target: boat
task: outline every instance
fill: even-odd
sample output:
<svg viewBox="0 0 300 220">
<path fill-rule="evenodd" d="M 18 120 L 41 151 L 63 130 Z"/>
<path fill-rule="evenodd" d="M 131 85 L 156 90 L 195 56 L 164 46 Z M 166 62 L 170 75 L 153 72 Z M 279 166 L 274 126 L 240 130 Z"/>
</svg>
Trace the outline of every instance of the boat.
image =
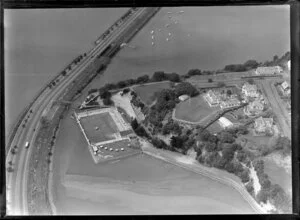
<svg viewBox="0 0 300 220">
<path fill-rule="evenodd" d="M 152 47 L 154 44 L 154 42 L 152 42 Z"/>
<path fill-rule="evenodd" d="M 171 14 L 173 12 L 168 12 L 166 13 Z"/>
<path fill-rule="evenodd" d="M 169 36 L 171 36 L 171 33 L 168 33 Z"/>
<path fill-rule="evenodd" d="M 152 34 L 151 38 L 154 39 L 154 36 Z"/>
<path fill-rule="evenodd" d="M 183 9 L 182 11 L 178 12 L 180 13 L 184 13 Z"/>
<path fill-rule="evenodd" d="M 166 38 L 166 41 L 169 41 L 169 38 Z"/>
<path fill-rule="evenodd" d="M 177 21 L 173 22 L 176 24 L 179 22 Z"/>
<path fill-rule="evenodd" d="M 169 25 L 170 24 L 166 24 L 165 27 L 168 27 Z"/>
<path fill-rule="evenodd" d="M 151 33 L 152 35 L 154 32 L 154 30 L 152 30 Z"/>
</svg>

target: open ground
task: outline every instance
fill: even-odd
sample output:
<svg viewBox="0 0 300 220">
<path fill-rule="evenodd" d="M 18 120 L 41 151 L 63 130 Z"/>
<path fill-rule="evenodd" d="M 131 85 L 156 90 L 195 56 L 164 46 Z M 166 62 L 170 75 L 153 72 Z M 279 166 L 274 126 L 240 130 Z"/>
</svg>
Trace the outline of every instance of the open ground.
<svg viewBox="0 0 300 220">
<path fill-rule="evenodd" d="M 181 120 L 185 120 L 191 122 L 198 122 L 203 119 L 207 117 L 211 114 L 221 109 L 218 107 L 210 107 L 203 97 L 204 96 L 200 95 L 180 103 L 176 106 L 175 115 L 175 117 Z"/>
</svg>

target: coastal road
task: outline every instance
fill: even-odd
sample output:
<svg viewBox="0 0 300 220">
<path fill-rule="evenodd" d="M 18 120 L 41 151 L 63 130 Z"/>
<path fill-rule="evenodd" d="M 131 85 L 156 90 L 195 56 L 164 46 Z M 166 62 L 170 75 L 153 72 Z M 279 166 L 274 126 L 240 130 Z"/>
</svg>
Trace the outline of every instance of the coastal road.
<svg viewBox="0 0 300 220">
<path fill-rule="evenodd" d="M 61 79 L 59 83 L 52 89 L 47 88 L 32 106 L 33 113 L 30 116 L 25 128 L 19 127 L 15 136 L 12 142 L 12 146 L 17 145 L 19 150 L 15 156 L 8 152 L 7 161 L 13 161 L 14 170 L 11 174 L 7 172 L 7 193 L 8 215 L 27 215 L 27 205 L 26 196 L 27 191 L 26 178 L 28 174 L 28 165 L 31 152 L 34 146 L 30 146 L 29 149 L 25 149 L 25 142 L 28 141 L 33 144 L 36 136 L 35 130 L 38 130 L 40 123 L 40 119 L 42 115 L 47 114 L 45 110 L 50 108 L 53 101 L 62 95 L 68 85 L 81 74 L 83 70 L 93 62 L 101 52 L 119 36 L 124 32 L 129 25 L 143 13 L 145 9 L 139 9 L 112 34 L 100 43 L 83 58 L 79 64 L 74 68 L 71 71 L 67 76 Z"/>
</svg>

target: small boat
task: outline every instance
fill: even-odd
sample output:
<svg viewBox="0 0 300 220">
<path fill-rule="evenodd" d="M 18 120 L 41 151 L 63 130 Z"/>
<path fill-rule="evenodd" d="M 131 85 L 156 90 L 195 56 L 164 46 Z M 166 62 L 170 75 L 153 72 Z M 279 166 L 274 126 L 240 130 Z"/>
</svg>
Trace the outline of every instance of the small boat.
<svg viewBox="0 0 300 220">
<path fill-rule="evenodd" d="M 151 33 L 152 35 L 154 32 L 154 30 L 152 30 Z"/>
<path fill-rule="evenodd" d="M 177 21 L 173 22 L 176 24 L 179 22 Z"/>
<path fill-rule="evenodd" d="M 166 24 L 165 27 L 168 27 L 169 25 L 170 24 Z"/>
<path fill-rule="evenodd" d="M 178 12 L 180 13 L 184 13 L 183 9 L 182 11 Z"/>
<path fill-rule="evenodd" d="M 168 12 L 166 13 L 171 14 L 173 12 Z"/>
<path fill-rule="evenodd" d="M 154 36 L 152 34 L 151 38 L 154 39 Z"/>
<path fill-rule="evenodd" d="M 168 33 L 169 36 L 171 36 L 171 33 Z"/>
<path fill-rule="evenodd" d="M 166 38 L 166 41 L 169 41 L 169 38 Z"/>
<path fill-rule="evenodd" d="M 154 44 L 154 42 L 152 42 L 152 47 Z"/>
</svg>

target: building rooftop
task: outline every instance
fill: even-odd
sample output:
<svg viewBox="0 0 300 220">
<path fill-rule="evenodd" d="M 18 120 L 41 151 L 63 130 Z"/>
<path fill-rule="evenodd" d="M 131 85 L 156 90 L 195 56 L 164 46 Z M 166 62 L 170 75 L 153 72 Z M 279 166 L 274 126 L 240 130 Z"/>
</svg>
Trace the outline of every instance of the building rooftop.
<svg viewBox="0 0 300 220">
<path fill-rule="evenodd" d="M 220 123 L 221 123 L 223 127 L 229 127 L 233 125 L 233 123 L 231 121 L 224 117 L 221 117 L 218 119 Z"/>
</svg>

